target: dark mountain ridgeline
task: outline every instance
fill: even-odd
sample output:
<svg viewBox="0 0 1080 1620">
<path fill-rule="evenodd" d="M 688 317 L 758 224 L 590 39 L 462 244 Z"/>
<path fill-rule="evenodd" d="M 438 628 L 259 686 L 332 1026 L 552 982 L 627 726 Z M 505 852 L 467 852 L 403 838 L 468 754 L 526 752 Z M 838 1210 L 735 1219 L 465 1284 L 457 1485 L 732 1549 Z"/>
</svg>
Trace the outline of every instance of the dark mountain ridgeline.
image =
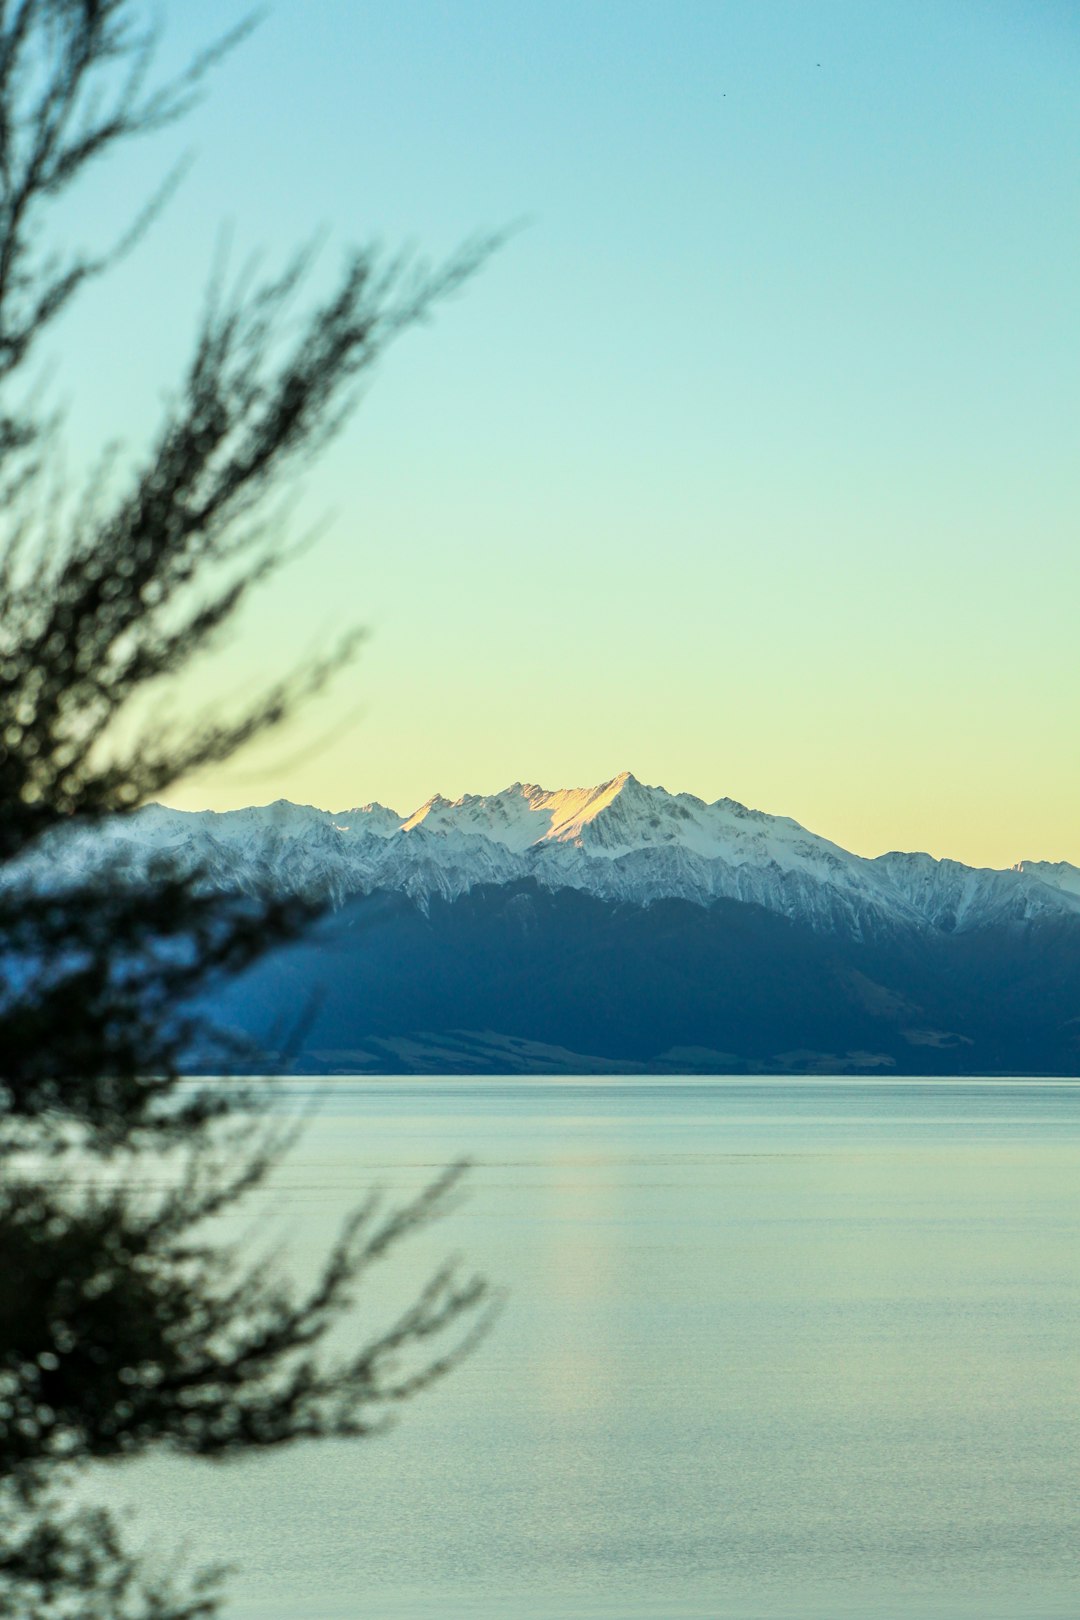
<svg viewBox="0 0 1080 1620">
<path fill-rule="evenodd" d="M 527 880 L 478 886 L 450 901 L 434 896 L 424 910 L 398 892 L 356 896 L 322 920 L 306 943 L 284 947 L 223 991 L 212 1006 L 215 1015 L 281 1053 L 296 1072 L 837 1072 L 946 1075 L 1080 1072 L 1080 922 L 1068 916 L 946 933 L 897 929 L 861 939 L 821 931 L 753 904 L 721 899 L 705 906 L 674 897 L 643 905 L 604 900 L 576 889 L 550 890 Z"/>
<path fill-rule="evenodd" d="M 217 994 L 208 1010 L 279 1057 L 253 1060 L 316 1072 L 700 1071 L 705 1072 L 1080 1073 L 1080 869 L 1066 862 L 1028 862 L 1000 871 L 914 853 L 860 857 L 786 817 L 644 785 L 626 772 L 593 788 L 550 790 L 519 782 L 495 795 L 435 796 L 407 818 L 372 803 L 336 814 L 284 801 L 232 812 L 182 812 L 155 805 L 92 827 L 57 830 L 7 880 L 45 892 L 88 880 L 137 884 L 161 867 L 197 876 L 197 887 L 263 903 L 297 896 L 327 909 L 306 943 L 284 947 Z"/>
</svg>

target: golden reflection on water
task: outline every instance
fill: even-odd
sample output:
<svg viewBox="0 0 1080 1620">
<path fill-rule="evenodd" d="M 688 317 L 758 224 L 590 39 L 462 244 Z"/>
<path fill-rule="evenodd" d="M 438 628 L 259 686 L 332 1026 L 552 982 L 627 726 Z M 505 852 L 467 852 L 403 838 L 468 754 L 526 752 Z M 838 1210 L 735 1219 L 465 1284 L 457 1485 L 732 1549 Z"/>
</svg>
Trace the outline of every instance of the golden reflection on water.
<svg viewBox="0 0 1080 1620">
<path fill-rule="evenodd" d="M 433 1083 L 360 1088 L 313 1127 L 285 1176 L 298 1255 L 316 1253 L 336 1215 L 373 1179 L 403 1192 L 470 1146 L 478 1159 L 470 1200 L 414 1257 L 415 1274 L 452 1247 L 509 1287 L 508 1307 L 489 1343 L 378 1446 L 301 1450 L 262 1466 L 198 1475 L 154 1465 L 140 1493 L 170 1532 L 183 1525 L 210 1555 L 237 1556 L 248 1565 L 235 1587 L 235 1620 L 352 1620 L 353 1615 L 651 1620 L 894 1616 L 894 1620 L 1072 1620 L 1080 1600 L 1080 1086 L 556 1085 Z"/>
</svg>

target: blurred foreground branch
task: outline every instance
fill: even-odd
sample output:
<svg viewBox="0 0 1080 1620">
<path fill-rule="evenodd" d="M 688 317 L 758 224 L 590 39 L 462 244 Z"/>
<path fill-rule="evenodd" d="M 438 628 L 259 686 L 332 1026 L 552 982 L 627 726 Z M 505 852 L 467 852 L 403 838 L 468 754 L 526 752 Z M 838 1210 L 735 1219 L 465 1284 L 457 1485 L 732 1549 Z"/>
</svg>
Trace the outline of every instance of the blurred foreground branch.
<svg viewBox="0 0 1080 1620">
<path fill-rule="evenodd" d="M 348 1222 L 307 1290 L 213 1236 L 208 1226 L 263 1182 L 287 1143 L 252 1088 L 180 1087 L 181 1071 L 196 1046 L 228 1073 L 240 1053 L 192 1009 L 213 985 L 309 925 L 316 909 L 301 900 L 223 894 L 176 865 L 119 871 L 104 855 L 84 870 L 66 860 L 73 836 L 127 814 L 198 767 L 223 761 L 319 690 L 355 651 L 355 633 L 274 684 L 243 712 L 117 740 L 116 721 L 207 649 L 291 551 L 277 505 L 281 492 L 339 428 L 385 347 L 473 274 L 494 244 L 480 240 L 437 267 L 355 251 L 329 294 L 304 307 L 308 255 L 261 284 L 211 287 L 186 373 L 143 460 L 126 474 L 107 454 L 77 502 L 55 488 L 56 425 L 36 405 L 31 369 L 41 339 L 80 291 L 137 241 L 165 195 L 150 199 L 122 241 L 92 256 L 48 247 L 56 206 L 99 160 L 178 119 L 244 29 L 217 41 L 174 80 L 152 83 L 155 37 L 140 30 L 134 0 L 0 0 L 0 1104 L 0 1255 L 0 1612 L 41 1619 L 190 1620 L 216 1612 L 219 1575 L 147 1572 L 106 1511 L 69 1505 L 81 1465 L 163 1449 L 219 1460 L 304 1439 L 365 1435 L 467 1353 L 488 1318 L 485 1283 L 441 1269 L 396 1320 L 331 1353 L 329 1330 L 355 1317 L 357 1290 L 375 1263 L 444 1210 L 461 1173 L 456 1167 L 396 1212 L 365 1204 Z M 131 1175 L 148 1153 L 173 1166 L 171 1191 L 141 1192 Z"/>
</svg>

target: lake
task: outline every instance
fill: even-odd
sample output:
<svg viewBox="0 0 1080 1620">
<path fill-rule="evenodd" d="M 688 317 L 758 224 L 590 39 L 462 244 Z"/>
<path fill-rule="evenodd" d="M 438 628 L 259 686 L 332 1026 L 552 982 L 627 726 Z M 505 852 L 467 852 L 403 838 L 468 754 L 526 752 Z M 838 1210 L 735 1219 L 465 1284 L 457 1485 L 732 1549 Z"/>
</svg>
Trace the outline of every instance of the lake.
<svg viewBox="0 0 1080 1620">
<path fill-rule="evenodd" d="M 771 1620 L 845 1616 L 1074 1620 L 1080 1604 L 1080 1082 L 655 1079 L 447 1080 L 292 1081 L 284 1095 L 303 1107 L 320 1085 L 321 1108 L 287 1162 L 248 1208 L 256 1242 L 286 1240 L 298 1271 L 310 1266 L 344 1212 L 375 1184 L 402 1198 L 461 1153 L 476 1161 L 464 1203 L 389 1265 L 370 1302 L 374 1327 L 447 1252 L 460 1252 L 508 1293 L 495 1331 L 446 1381 L 408 1405 L 393 1431 L 372 1441 L 327 1443 L 218 1468 L 161 1459 L 114 1473 L 107 1489 L 138 1503 L 141 1526 L 168 1547 L 182 1537 L 199 1557 L 236 1563 L 226 1614 L 238 1620 L 432 1620 L 436 1617 Z"/>
</svg>

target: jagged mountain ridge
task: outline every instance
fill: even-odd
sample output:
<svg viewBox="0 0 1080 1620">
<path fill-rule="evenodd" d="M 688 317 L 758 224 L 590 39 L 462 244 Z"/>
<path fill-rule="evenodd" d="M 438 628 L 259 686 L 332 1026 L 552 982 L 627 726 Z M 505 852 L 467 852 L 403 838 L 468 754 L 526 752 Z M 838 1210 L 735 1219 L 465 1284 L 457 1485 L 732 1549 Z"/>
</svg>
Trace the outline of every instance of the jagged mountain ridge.
<svg viewBox="0 0 1080 1620">
<path fill-rule="evenodd" d="M 51 882 L 75 877 L 105 858 L 133 871 L 160 857 L 203 871 L 213 885 L 327 896 L 335 906 L 379 890 L 405 894 L 423 910 L 435 899 L 452 901 L 481 886 L 531 879 L 546 890 L 576 889 L 605 900 L 646 906 L 668 898 L 707 906 L 720 899 L 751 903 L 824 932 L 838 932 L 857 939 L 886 929 L 949 934 L 998 924 L 1080 916 L 1080 869 L 1065 862 L 1023 862 L 1006 871 L 979 869 L 917 853 L 859 857 L 788 818 L 750 809 L 728 798 L 712 802 L 646 785 L 627 771 L 596 787 L 553 791 L 521 782 L 493 795 L 467 795 L 453 802 L 437 794 L 408 817 L 375 803 L 336 813 L 285 802 L 227 812 L 185 812 L 154 804 L 98 830 L 52 837 L 35 857 L 34 868 Z"/>
</svg>

